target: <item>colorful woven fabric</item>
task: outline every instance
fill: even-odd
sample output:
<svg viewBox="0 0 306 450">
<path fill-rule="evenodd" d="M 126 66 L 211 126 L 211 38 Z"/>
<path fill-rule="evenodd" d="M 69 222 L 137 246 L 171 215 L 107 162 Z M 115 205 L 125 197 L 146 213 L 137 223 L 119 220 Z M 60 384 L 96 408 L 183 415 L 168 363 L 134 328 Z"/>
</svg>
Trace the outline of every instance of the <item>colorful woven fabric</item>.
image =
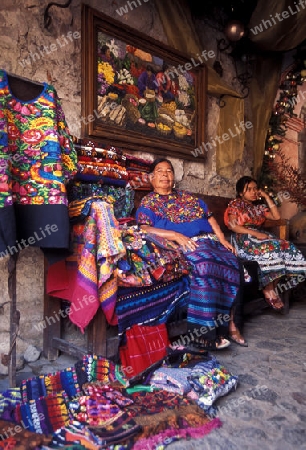
<svg viewBox="0 0 306 450">
<path fill-rule="evenodd" d="M 77 200 L 73 201 L 69 203 L 69 218 L 71 223 L 83 222 L 86 218 L 89 215 L 92 203 L 98 201 L 105 201 L 111 204 L 114 204 L 115 199 L 110 197 L 104 196 L 92 196 L 85 199 Z"/>
<path fill-rule="evenodd" d="M 82 236 L 84 244 L 79 253 L 77 277 L 76 282 L 78 289 L 82 289 L 91 299 L 90 304 L 78 311 L 73 307 L 69 315 L 70 320 L 78 326 L 83 331 L 95 314 L 100 304 L 106 317 L 107 321 L 111 324 L 116 324 L 117 320 L 115 316 L 116 288 L 116 272 L 114 272 L 117 260 L 125 254 L 125 249 L 121 239 L 121 235 L 118 223 L 114 216 L 112 206 L 105 202 L 94 202 L 91 206 L 91 210 L 84 227 L 84 231 Z M 72 304 L 76 301 L 76 297 L 71 299 Z M 109 286 L 105 283 L 109 281 Z"/>
<path fill-rule="evenodd" d="M 109 160 L 114 161 L 119 161 L 120 165 L 125 166 L 127 157 L 120 148 L 117 148 L 111 145 L 105 146 L 102 148 L 100 143 L 95 141 L 84 138 L 85 139 L 79 139 L 75 147 L 78 155 L 84 158 L 96 158 Z"/>
<path fill-rule="evenodd" d="M 278 280 L 285 276 L 293 279 L 297 285 L 299 276 L 305 277 L 306 267 L 306 260 L 301 251 L 292 243 L 287 240 L 277 238 L 276 236 L 265 230 L 267 236 L 264 240 L 260 240 L 248 233 L 236 233 L 233 237 L 233 241 L 238 252 L 238 256 L 247 260 L 256 261 L 259 266 L 258 274 L 259 284 L 259 288 L 261 289 L 273 281 Z M 236 199 L 231 201 L 224 215 L 225 223 L 229 225 L 229 216 L 232 215 L 239 225 L 255 230 L 259 229 L 266 219 L 267 205 L 263 204 L 256 205 L 246 202 L 242 199 Z"/>
<path fill-rule="evenodd" d="M 101 356 L 97 355 L 83 355 L 83 362 L 88 381 L 91 382 L 98 381 L 105 384 L 112 383 L 117 380 L 116 371 L 116 365 L 110 360 Z"/>
<path fill-rule="evenodd" d="M 148 449 L 152 450 L 159 449 L 164 449 L 172 442 L 183 439 L 200 438 L 206 435 L 214 429 L 223 425 L 219 419 L 211 419 L 206 414 L 194 401 L 176 393 L 159 390 L 152 392 L 137 392 L 130 395 L 134 402 L 133 404 L 126 407 L 128 414 L 133 417 L 136 423 L 142 426 L 143 430 L 137 437 L 133 449 L 139 450 Z"/>
<path fill-rule="evenodd" d="M 72 202 L 83 199 L 87 199 L 94 196 L 103 197 L 110 197 L 114 199 L 114 216 L 118 219 L 130 216 L 134 207 L 135 190 L 116 186 L 102 184 L 101 182 L 93 183 L 87 183 L 75 180 L 71 180 L 67 186 L 67 192 L 69 203 L 69 209 Z"/>
<path fill-rule="evenodd" d="M 123 366 L 128 367 L 133 369 L 126 375 L 131 378 L 138 374 L 153 364 L 166 356 L 167 352 L 167 348 L 170 344 L 167 331 L 166 324 L 162 323 L 163 324 L 149 326 L 141 325 L 134 325 L 126 331 L 126 344 L 119 347 L 120 358 Z"/>
<path fill-rule="evenodd" d="M 13 407 L 15 406 L 22 401 L 20 390 L 19 388 L 10 388 L 0 393 L 0 416 L 8 404 Z"/>
<path fill-rule="evenodd" d="M 105 176 L 100 175 L 96 175 L 92 173 L 77 173 L 75 176 L 75 180 L 79 181 L 95 183 L 102 183 L 112 185 L 120 187 L 126 187 L 128 182 L 127 180 L 117 179 Z"/>
<path fill-rule="evenodd" d="M 132 450 L 134 441 L 134 437 L 136 437 L 142 429 L 126 412 L 120 411 L 117 416 L 105 421 L 104 424 L 97 426 L 92 425 L 88 426 L 77 422 L 59 430 L 54 434 L 52 443 L 54 444 L 51 448 L 62 448 L 64 444 L 66 449 L 77 450 L 81 449 L 94 450 L 102 449 L 113 450 Z M 64 443 L 75 444 L 73 447 L 67 446 Z"/>
<path fill-rule="evenodd" d="M 20 404 L 22 400 L 21 391 L 20 393 L 20 388 L 9 388 L 1 393 L 0 396 L 0 419 L 8 420 L 8 421 L 12 420 L 13 411 L 17 404 Z"/>
<path fill-rule="evenodd" d="M 200 329 L 202 334 L 201 338 L 213 340 L 220 336 L 226 336 L 228 333 L 228 325 L 230 317 L 230 310 L 236 297 L 239 288 L 240 278 L 239 268 L 237 259 L 234 254 L 225 250 L 224 246 L 217 240 L 213 239 L 214 234 L 210 237 L 197 240 L 198 248 L 194 251 L 185 253 L 185 256 L 192 265 L 193 269 L 190 278 L 190 293 L 188 307 L 188 324 L 190 331 L 195 331 Z"/>
<path fill-rule="evenodd" d="M 193 389 L 197 394 L 197 404 L 207 412 L 213 404 L 218 398 L 227 394 L 232 390 L 236 389 L 238 382 L 238 377 L 233 375 L 212 355 L 210 359 L 212 360 L 198 363 L 192 370 L 188 379 Z"/>
<path fill-rule="evenodd" d="M 56 430 L 69 424 L 69 413 L 66 404 L 64 392 L 56 394 L 51 394 L 36 400 L 31 400 L 17 405 L 14 411 L 15 420 L 31 431 L 47 435 L 51 434 Z"/>
<path fill-rule="evenodd" d="M 141 230 L 136 226 L 124 226 L 122 229 L 122 240 L 126 249 L 126 255 L 118 261 L 118 282 L 119 286 L 144 286 L 151 285 L 159 281 L 170 281 L 189 274 L 191 267 L 186 260 L 177 245 L 168 240 Z"/>
<path fill-rule="evenodd" d="M 128 174 L 129 183 L 133 189 L 142 190 L 151 190 L 151 184 L 149 180 L 148 175 L 150 168 L 152 162 L 151 161 L 140 158 L 133 155 L 128 155 L 127 153 L 126 158 L 126 166 Z"/>
<path fill-rule="evenodd" d="M 85 394 L 91 397 L 95 397 L 99 398 L 103 396 L 104 398 L 120 407 L 124 407 L 133 403 L 133 400 L 125 395 L 123 387 L 119 385 L 115 387 L 115 385 L 111 386 L 112 385 L 106 385 L 100 382 L 94 382 L 84 385 L 83 390 Z"/>
<path fill-rule="evenodd" d="M 107 177 L 122 180 L 128 180 L 128 174 L 125 168 L 114 163 L 115 164 L 105 163 L 107 162 L 102 163 L 95 161 L 90 162 L 84 161 L 80 158 L 78 162 L 78 174 L 86 174 L 90 175 L 92 174 L 99 177 Z"/>
<path fill-rule="evenodd" d="M 39 434 L 29 431 L 28 428 L 13 422 L 9 422 L 5 420 L 0 420 L 0 449 L 3 450 L 23 449 L 26 450 L 36 450 L 51 443 L 52 437 Z M 43 448 L 49 448 L 48 446 Z"/>
<path fill-rule="evenodd" d="M 107 421 L 115 418 L 119 416 L 122 412 L 119 406 L 107 399 L 102 395 L 86 395 L 80 397 L 77 402 L 78 406 L 77 408 L 70 403 L 69 406 L 70 411 L 73 410 L 73 419 L 89 425 L 96 426 L 103 425 Z"/>
<path fill-rule="evenodd" d="M 78 382 L 77 375 L 74 367 L 56 372 L 52 374 L 42 375 L 25 380 L 22 381 L 20 388 L 23 402 L 27 402 L 38 399 L 49 394 L 55 394 L 64 391 L 68 397 L 73 397 L 77 395 L 81 392 Z"/>
<path fill-rule="evenodd" d="M 136 156 L 134 155 L 126 154 L 126 167 L 130 170 L 134 169 L 143 171 L 147 173 L 149 173 L 152 162 L 151 160 L 147 160 Z"/>
<path fill-rule="evenodd" d="M 128 169 L 128 175 L 129 183 L 133 189 L 145 190 L 149 190 L 151 189 L 151 185 L 148 174 L 144 172 L 133 170 Z"/>
<path fill-rule="evenodd" d="M 124 444 L 128 445 L 127 449 L 131 449 L 135 447 L 132 446 L 133 440 L 142 430 L 142 426 L 136 423 L 134 419 L 131 418 L 127 412 L 121 411 L 117 416 L 110 420 L 105 422 L 103 425 L 96 427 L 89 426 L 89 429 L 96 435 L 100 438 L 107 449 L 115 449 L 118 447 L 111 447 L 116 444 L 120 445 L 117 450 L 124 449 Z"/>
<path fill-rule="evenodd" d="M 58 258 L 69 248 L 69 231 L 68 202 L 65 183 L 73 177 L 77 170 L 77 157 L 58 94 L 53 86 L 46 83 L 39 85 L 32 83 L 26 89 L 24 82 L 17 77 L 11 76 L 5 70 L 0 69 L 0 210 L 0 252 L 2 256 L 8 255 L 11 247 L 16 253 L 24 247 L 19 247 L 19 242 L 24 244 L 42 248 L 49 262 L 53 261 L 55 247 Z M 13 94 L 10 84 L 13 80 L 13 91 L 23 97 L 19 99 Z M 24 98 L 33 95 L 34 98 Z"/>
<path fill-rule="evenodd" d="M 165 390 L 169 392 L 174 392 L 183 395 L 187 394 L 191 390 L 191 386 L 188 380 L 188 376 L 191 375 L 192 368 L 181 368 L 161 367 L 154 371 L 149 383 L 153 387 Z"/>
<path fill-rule="evenodd" d="M 134 402 L 130 398 L 126 397 L 122 392 L 108 385 L 107 385 L 96 382 L 86 384 L 83 388 L 85 395 L 78 397 L 76 400 L 69 402 L 68 406 L 73 415 L 73 419 L 89 425 L 96 426 L 104 425 L 107 422 L 113 419 L 120 417 L 122 411 L 125 407 Z"/>
<path fill-rule="evenodd" d="M 207 219 L 213 215 L 205 203 L 194 195 L 186 191 L 173 189 L 171 193 L 166 195 L 162 195 L 154 192 L 151 192 L 142 199 L 140 206 L 136 212 L 137 223 L 144 225 L 148 225 L 166 229 L 174 229 L 190 237 L 199 235 L 205 232 L 212 232 L 212 229 Z"/>
<path fill-rule="evenodd" d="M 169 392 L 162 390 L 159 390 L 151 392 L 137 392 L 130 395 L 134 402 L 134 403 L 128 406 L 126 410 L 129 412 L 130 416 L 134 418 L 144 416 L 158 414 L 163 412 L 167 410 L 177 409 L 183 406 L 194 405 L 195 403 L 186 397 L 173 392 Z"/>
<path fill-rule="evenodd" d="M 196 413 L 192 412 L 185 414 L 170 414 L 164 419 L 157 422 L 150 417 L 151 421 L 151 424 L 143 427 L 142 437 L 137 439 L 133 447 L 133 450 L 154 450 L 158 448 L 158 450 L 164 450 L 172 443 L 180 440 L 201 439 L 213 430 L 222 426 L 221 421 L 217 418 L 211 420 L 206 417 Z"/>
<path fill-rule="evenodd" d="M 148 286 L 140 288 L 118 288 L 118 296 L 116 306 L 116 314 L 118 318 L 118 329 L 119 335 L 123 334 L 125 330 L 135 325 L 165 323 L 176 308 L 186 309 L 189 292 L 189 277 L 181 277 L 180 279 L 167 282 L 158 283 L 152 286 Z"/>
<path fill-rule="evenodd" d="M 69 132 L 60 100 L 54 87 L 45 83 L 41 87 L 41 91 L 37 98 L 27 101 L 19 100 L 12 94 L 9 84 L 8 74 L 1 68 L 0 73 L 0 87 L 1 91 L 0 102 L 0 122 L 1 136 L 0 143 L 1 183 L 0 208 L 5 207 L 14 203 L 25 205 L 35 205 L 68 204 L 65 187 L 65 181 L 73 177 L 77 170 L 76 165 L 77 157 L 71 136 Z"/>
<path fill-rule="evenodd" d="M 90 213 L 84 224 L 73 224 L 72 235 L 73 256 L 66 258 L 66 262 L 59 262 L 49 268 L 47 282 L 47 292 L 51 295 L 59 297 L 70 301 L 69 316 L 70 320 L 78 326 L 82 332 L 94 316 L 100 306 L 101 307 L 109 324 L 117 325 L 117 318 L 115 314 L 115 305 L 117 297 L 117 276 L 116 263 L 125 253 L 125 248 L 122 241 L 118 222 L 114 216 L 112 205 L 103 201 L 92 202 Z"/>
</svg>

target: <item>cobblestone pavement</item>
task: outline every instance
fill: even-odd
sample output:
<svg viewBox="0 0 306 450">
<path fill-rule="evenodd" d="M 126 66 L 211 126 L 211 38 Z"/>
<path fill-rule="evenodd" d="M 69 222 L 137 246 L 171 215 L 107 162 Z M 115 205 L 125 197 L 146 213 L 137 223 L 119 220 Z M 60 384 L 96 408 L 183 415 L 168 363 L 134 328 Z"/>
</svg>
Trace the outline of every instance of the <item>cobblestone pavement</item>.
<svg viewBox="0 0 306 450">
<path fill-rule="evenodd" d="M 239 377 L 239 382 L 236 391 L 216 401 L 220 419 L 223 424 L 221 428 L 213 431 L 202 440 L 182 441 L 169 445 L 169 450 L 292 450 L 299 450 L 306 449 L 306 298 L 292 304 L 288 315 L 281 315 L 269 309 L 259 315 L 248 317 L 245 323 L 244 335 L 250 345 L 246 348 L 233 344 L 229 348 L 213 353 L 226 368 Z"/>
<path fill-rule="evenodd" d="M 306 450 L 306 298 L 293 302 L 288 315 L 281 315 L 269 309 L 265 309 L 262 313 L 248 317 L 245 323 L 244 335 L 250 346 L 246 348 L 233 344 L 228 348 L 213 353 L 226 368 L 239 377 L 239 382 L 236 391 L 216 401 L 218 414 L 223 424 L 221 428 L 213 431 L 203 439 L 177 442 L 168 446 L 169 450 L 283 450 Z M 54 363 L 42 358 L 17 373 L 17 382 L 35 375 L 54 372 L 73 365 L 76 360 L 66 355 L 61 355 Z M 8 378 L 0 380 L 0 392 L 8 387 Z"/>
</svg>

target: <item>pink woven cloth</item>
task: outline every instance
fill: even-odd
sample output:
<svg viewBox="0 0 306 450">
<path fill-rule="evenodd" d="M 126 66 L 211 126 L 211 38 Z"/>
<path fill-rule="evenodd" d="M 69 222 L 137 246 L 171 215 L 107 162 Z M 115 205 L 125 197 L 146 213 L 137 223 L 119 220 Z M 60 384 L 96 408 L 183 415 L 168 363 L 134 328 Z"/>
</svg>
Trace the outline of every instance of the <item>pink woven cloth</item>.
<svg viewBox="0 0 306 450">
<path fill-rule="evenodd" d="M 118 324 L 115 312 L 115 307 L 117 296 L 117 272 L 116 263 L 125 253 L 125 248 L 122 241 L 118 223 L 114 216 L 112 204 L 102 201 L 92 202 L 90 213 L 86 220 L 84 225 L 73 225 L 73 245 L 74 249 L 73 256 L 52 265 L 48 271 L 47 284 L 47 294 L 71 301 L 71 307 L 69 313 L 70 320 L 80 328 L 83 333 L 86 327 L 92 319 L 100 305 L 108 322 L 112 325 Z"/>
</svg>

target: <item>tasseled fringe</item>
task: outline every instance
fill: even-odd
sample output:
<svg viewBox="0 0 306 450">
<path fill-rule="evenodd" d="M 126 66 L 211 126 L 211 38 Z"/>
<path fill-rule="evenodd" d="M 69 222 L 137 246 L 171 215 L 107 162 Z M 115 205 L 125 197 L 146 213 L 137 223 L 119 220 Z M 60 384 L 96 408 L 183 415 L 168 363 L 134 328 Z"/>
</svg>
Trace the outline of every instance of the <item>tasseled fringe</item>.
<svg viewBox="0 0 306 450">
<path fill-rule="evenodd" d="M 169 429 L 162 432 L 154 436 L 147 438 L 143 438 L 137 441 L 136 442 L 133 447 L 133 450 L 144 450 L 142 449 L 151 450 L 163 450 L 171 443 L 181 439 L 198 439 L 203 437 L 208 434 L 214 429 L 222 427 L 222 422 L 217 417 L 206 424 L 200 426 L 195 428 L 189 427 L 186 429 Z"/>
</svg>

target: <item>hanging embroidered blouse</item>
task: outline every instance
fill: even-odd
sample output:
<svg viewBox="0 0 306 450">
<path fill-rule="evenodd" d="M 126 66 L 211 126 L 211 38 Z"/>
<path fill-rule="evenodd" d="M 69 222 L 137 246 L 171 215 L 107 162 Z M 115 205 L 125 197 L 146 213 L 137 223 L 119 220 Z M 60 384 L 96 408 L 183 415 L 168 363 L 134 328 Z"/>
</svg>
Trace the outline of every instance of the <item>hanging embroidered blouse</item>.
<svg viewBox="0 0 306 450">
<path fill-rule="evenodd" d="M 6 249 L 12 254 L 9 245 L 20 250 L 29 245 L 51 248 L 69 248 L 69 231 L 68 204 L 65 184 L 66 180 L 72 178 L 76 172 L 77 157 L 58 96 L 54 87 L 46 83 L 42 84 L 40 94 L 35 98 L 26 101 L 17 98 L 11 90 L 8 74 L 4 70 L 0 70 L 0 226 L 1 230 L 13 229 L 15 219 L 17 232 L 14 237 L 14 231 L 0 235 L 0 251 Z M 6 207 L 11 211 L 8 215 Z"/>
</svg>

